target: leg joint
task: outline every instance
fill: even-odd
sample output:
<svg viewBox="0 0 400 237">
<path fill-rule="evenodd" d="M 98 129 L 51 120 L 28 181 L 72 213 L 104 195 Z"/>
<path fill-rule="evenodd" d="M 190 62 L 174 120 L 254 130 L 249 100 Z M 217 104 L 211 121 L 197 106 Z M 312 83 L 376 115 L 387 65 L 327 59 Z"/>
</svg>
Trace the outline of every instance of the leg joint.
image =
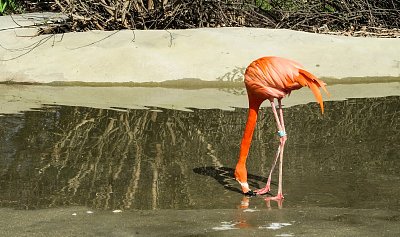
<svg viewBox="0 0 400 237">
<path fill-rule="evenodd" d="M 279 137 L 283 137 L 287 136 L 287 133 L 284 131 L 278 131 L 278 133 Z"/>
</svg>

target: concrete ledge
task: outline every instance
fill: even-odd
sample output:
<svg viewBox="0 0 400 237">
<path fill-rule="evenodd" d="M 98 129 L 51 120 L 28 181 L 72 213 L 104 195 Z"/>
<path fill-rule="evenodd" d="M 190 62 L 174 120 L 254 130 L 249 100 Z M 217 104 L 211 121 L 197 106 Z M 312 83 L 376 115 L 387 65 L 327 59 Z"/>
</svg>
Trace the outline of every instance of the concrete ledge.
<svg viewBox="0 0 400 237">
<path fill-rule="evenodd" d="M 400 39 L 360 38 L 316 34 L 286 30 L 243 28 L 206 28 L 190 30 L 123 31 L 113 32 L 92 31 L 90 32 L 35 36 L 36 28 L 20 28 L 15 24 L 33 25 L 36 18 L 21 16 L 16 16 L 13 21 L 9 16 L 2 16 L 0 20 L 0 72 L 0 81 L 33 82 L 47 83 L 56 81 L 109 82 L 158 82 L 188 78 L 198 78 L 202 80 L 213 81 L 224 76 L 228 80 L 241 80 L 240 72 L 254 59 L 268 55 L 276 55 L 293 59 L 301 63 L 309 70 L 318 76 L 340 79 L 350 77 L 400 77 Z"/>
</svg>

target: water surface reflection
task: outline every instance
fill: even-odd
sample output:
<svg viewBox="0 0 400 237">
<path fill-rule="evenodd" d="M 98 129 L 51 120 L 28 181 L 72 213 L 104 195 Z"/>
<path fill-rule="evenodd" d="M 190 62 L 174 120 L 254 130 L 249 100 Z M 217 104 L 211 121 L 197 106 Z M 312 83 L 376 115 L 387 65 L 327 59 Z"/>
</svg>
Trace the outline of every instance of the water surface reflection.
<svg viewBox="0 0 400 237">
<path fill-rule="evenodd" d="M 238 205 L 242 197 L 236 183 L 232 178 L 239 148 L 239 144 L 246 118 L 247 109 L 230 111 L 194 109 L 190 112 L 155 108 L 151 110 L 112 110 L 65 106 L 45 106 L 41 109 L 0 117 L 0 206 L 29 209 L 74 205 L 84 205 L 101 209 L 189 209 L 232 208 Z M 354 99 L 326 103 L 326 112 L 322 117 L 316 104 L 295 106 L 285 109 L 289 138 L 285 148 L 284 179 L 285 206 L 312 206 L 399 209 L 400 181 L 399 143 L 400 139 L 400 97 L 386 97 L 384 98 Z M 264 183 L 278 143 L 275 134 L 275 126 L 269 108 L 264 108 L 260 113 L 260 120 L 255 132 L 248 165 L 251 184 L 256 187 Z"/>
</svg>

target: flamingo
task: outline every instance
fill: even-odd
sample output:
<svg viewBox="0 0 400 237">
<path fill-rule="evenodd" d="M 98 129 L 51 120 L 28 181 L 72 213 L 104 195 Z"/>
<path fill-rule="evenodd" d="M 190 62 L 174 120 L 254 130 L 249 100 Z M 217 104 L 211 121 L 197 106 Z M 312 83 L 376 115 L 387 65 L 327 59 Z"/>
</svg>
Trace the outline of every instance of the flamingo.
<svg viewBox="0 0 400 237">
<path fill-rule="evenodd" d="M 239 158 L 235 170 L 235 177 L 241 186 L 243 194 L 251 196 L 264 194 L 270 191 L 271 176 L 279 156 L 279 171 L 278 192 L 276 196 L 269 199 L 272 200 L 282 200 L 284 197 L 282 193 L 282 174 L 284 146 L 287 139 L 287 135 L 284 123 L 282 105 L 281 101 L 286 95 L 290 95 L 291 91 L 306 86 L 310 88 L 320 106 L 322 115 L 324 111 L 322 96 L 319 89 L 320 87 L 329 95 L 325 87 L 326 83 L 304 69 L 302 65 L 292 60 L 274 56 L 268 56 L 257 59 L 250 64 L 245 71 L 244 80 L 248 96 L 249 107 L 247 120 L 240 146 Z M 257 118 L 259 108 L 264 100 L 269 100 L 273 112 L 277 127 L 280 144 L 270 171 L 268 179 L 265 187 L 261 189 L 253 191 L 249 188 L 247 181 L 247 175 L 246 162 L 248 155 Z M 278 101 L 279 115 L 274 102 L 275 98 Z"/>
</svg>

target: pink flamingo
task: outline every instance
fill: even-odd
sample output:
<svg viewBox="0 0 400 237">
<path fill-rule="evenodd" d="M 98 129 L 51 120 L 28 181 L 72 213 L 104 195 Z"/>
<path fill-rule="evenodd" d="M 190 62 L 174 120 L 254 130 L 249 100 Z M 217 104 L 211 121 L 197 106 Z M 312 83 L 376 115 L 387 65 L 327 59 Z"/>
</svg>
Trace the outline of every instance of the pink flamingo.
<svg viewBox="0 0 400 237">
<path fill-rule="evenodd" d="M 302 87 L 307 86 L 311 89 L 320 106 L 322 114 L 324 111 L 323 102 L 319 87 L 320 87 L 329 95 L 325 87 L 326 84 L 315 76 L 307 71 L 298 63 L 291 60 L 273 56 L 269 56 L 260 58 L 254 61 L 247 67 L 244 80 L 248 96 L 249 104 L 248 116 L 240 148 L 239 159 L 236 166 L 235 173 L 235 177 L 241 186 L 243 193 L 247 195 L 264 194 L 270 191 L 271 176 L 279 156 L 279 179 L 277 196 L 270 198 L 272 200 L 281 200 L 284 198 L 282 192 L 282 178 L 283 156 L 284 147 L 287 137 L 284 123 L 281 99 L 290 94 L 292 90 L 296 90 Z M 280 144 L 265 187 L 259 190 L 252 191 L 247 182 L 247 175 L 246 162 L 257 118 L 258 111 L 261 104 L 264 100 L 269 100 L 273 111 L 277 126 Z M 279 116 L 275 106 L 274 99 L 278 100 Z"/>
</svg>

